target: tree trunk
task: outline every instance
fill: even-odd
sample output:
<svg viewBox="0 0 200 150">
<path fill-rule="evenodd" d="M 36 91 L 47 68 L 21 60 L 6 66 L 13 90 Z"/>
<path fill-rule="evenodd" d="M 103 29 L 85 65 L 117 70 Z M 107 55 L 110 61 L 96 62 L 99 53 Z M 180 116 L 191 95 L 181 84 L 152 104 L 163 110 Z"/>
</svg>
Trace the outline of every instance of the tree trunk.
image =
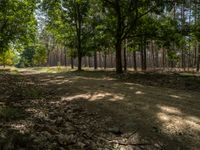
<svg viewBox="0 0 200 150">
<path fill-rule="evenodd" d="M 147 60 L 146 47 L 147 47 L 146 38 L 144 41 L 143 52 L 144 52 L 143 56 L 144 54 L 144 59 L 143 64 L 144 62 L 143 66 L 143 70 L 146 71 L 147 69 Z"/>
<path fill-rule="evenodd" d="M 134 71 L 137 71 L 137 64 L 136 51 L 133 51 L 133 63 Z"/>
<path fill-rule="evenodd" d="M 96 71 L 97 67 L 97 51 L 95 49 L 94 54 L 94 68 Z"/>
<path fill-rule="evenodd" d="M 98 54 L 99 59 L 98 64 L 99 62 L 99 68 L 103 67 L 102 66 L 102 65 L 101 52 L 99 50 L 99 56 Z"/>
<path fill-rule="evenodd" d="M 162 48 L 163 50 L 162 59 L 163 71 L 165 68 L 165 50 L 166 49 Z"/>
<path fill-rule="evenodd" d="M 116 44 L 116 73 L 119 74 L 123 73 L 122 67 L 121 54 L 121 47 L 122 43 L 119 39 Z"/>
<path fill-rule="evenodd" d="M 77 14 L 76 26 L 77 36 L 77 40 L 78 48 L 77 46 L 78 54 L 78 71 L 81 71 L 82 69 L 82 54 L 81 39 L 81 33 L 82 21 L 80 9 L 80 5 L 78 3 L 76 4 Z"/>
<path fill-rule="evenodd" d="M 64 47 L 64 62 L 66 68 L 67 65 L 67 51 Z"/>
<path fill-rule="evenodd" d="M 88 66 L 90 69 L 91 65 L 91 60 L 89 55 L 88 57 Z"/>
<path fill-rule="evenodd" d="M 108 68 L 107 67 L 107 53 L 105 51 L 104 56 L 104 69 Z"/>
<path fill-rule="evenodd" d="M 147 66 L 146 63 L 146 42 L 143 38 L 141 41 L 140 50 L 141 48 L 141 69 L 142 71 L 146 71 Z"/>
<path fill-rule="evenodd" d="M 74 61 L 72 56 L 71 59 L 71 69 L 74 69 Z"/>
<path fill-rule="evenodd" d="M 120 2 L 119 0 L 115 0 L 115 8 L 117 16 L 117 24 L 116 39 L 116 46 L 115 44 L 116 48 L 116 73 L 119 74 L 123 73 L 122 66 L 122 58 L 121 54 L 122 42 L 122 25 L 124 20 L 122 19 L 120 6 Z"/>
<path fill-rule="evenodd" d="M 198 49 L 197 62 L 197 72 L 199 72 L 200 68 L 200 44 L 198 45 Z"/>
<path fill-rule="evenodd" d="M 151 46 L 152 54 L 152 58 L 153 64 L 152 62 L 153 66 L 154 70 L 156 66 L 155 59 L 154 45 L 153 41 L 151 41 Z"/>
<path fill-rule="evenodd" d="M 81 47 L 80 38 L 79 36 L 79 40 L 78 44 L 79 42 L 78 47 L 78 71 L 81 71 L 82 69 L 82 58 Z"/>
<path fill-rule="evenodd" d="M 127 71 L 127 38 L 124 43 L 125 43 L 124 46 L 124 71 Z"/>
</svg>

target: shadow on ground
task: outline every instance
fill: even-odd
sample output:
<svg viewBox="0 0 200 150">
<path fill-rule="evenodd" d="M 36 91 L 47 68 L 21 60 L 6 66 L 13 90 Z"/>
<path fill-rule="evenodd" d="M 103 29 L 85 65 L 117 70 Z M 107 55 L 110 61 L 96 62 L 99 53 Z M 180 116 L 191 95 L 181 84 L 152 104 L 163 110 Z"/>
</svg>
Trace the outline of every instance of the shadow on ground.
<svg viewBox="0 0 200 150">
<path fill-rule="evenodd" d="M 0 95 L 0 149 L 6 150 L 27 149 L 33 150 L 42 149 L 74 149 L 95 149 L 123 149 L 127 150 L 136 149 L 165 149 L 169 150 L 186 149 L 198 149 L 200 146 L 200 108 L 199 93 L 186 90 L 178 90 L 155 86 L 148 86 L 127 78 L 119 81 L 119 77 L 113 76 L 113 73 L 97 72 L 68 72 L 70 73 L 48 74 L 26 74 L 12 75 L 8 74 L 0 76 L 0 90 L 2 91 Z"/>
</svg>

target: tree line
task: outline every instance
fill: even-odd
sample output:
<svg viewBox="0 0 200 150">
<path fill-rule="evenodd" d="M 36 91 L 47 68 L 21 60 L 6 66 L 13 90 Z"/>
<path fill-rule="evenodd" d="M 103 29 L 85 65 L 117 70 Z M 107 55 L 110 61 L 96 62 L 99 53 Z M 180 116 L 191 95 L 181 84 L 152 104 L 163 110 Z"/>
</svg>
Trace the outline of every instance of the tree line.
<svg viewBox="0 0 200 150">
<path fill-rule="evenodd" d="M 51 66 L 58 65 L 71 65 L 72 68 L 76 67 L 82 71 L 82 67 L 105 68 L 111 68 L 115 67 L 117 73 L 121 73 L 129 68 L 136 70 L 140 69 L 144 71 L 148 69 L 165 69 L 194 70 L 199 71 L 200 65 L 200 16 L 200 0 L 57 0 L 51 1 L 47 0 L 39 1 L 26 1 L 26 8 L 21 6 L 25 1 L 20 2 L 16 0 L 15 4 L 16 10 L 12 13 L 11 27 L 5 28 L 7 22 L 5 17 L 1 17 L 0 24 L 0 28 L 3 32 L 0 33 L 1 52 L 3 52 L 11 47 L 23 45 L 23 49 L 30 49 L 31 46 L 38 54 L 33 56 L 35 64 L 39 65 L 47 65 Z M 12 23 L 15 27 L 17 20 L 20 20 L 20 27 L 17 33 L 13 32 Z M 0 6 L 11 8 L 11 2 L 2 0 Z M 23 13 L 22 16 L 17 16 L 23 11 L 31 12 L 32 16 Z M 7 12 L 0 9 L 1 16 L 7 16 Z M 13 34 L 6 34 L 12 30 Z M 25 34 L 27 38 L 22 38 Z M 24 52 L 23 50 L 21 57 L 22 58 Z"/>
</svg>

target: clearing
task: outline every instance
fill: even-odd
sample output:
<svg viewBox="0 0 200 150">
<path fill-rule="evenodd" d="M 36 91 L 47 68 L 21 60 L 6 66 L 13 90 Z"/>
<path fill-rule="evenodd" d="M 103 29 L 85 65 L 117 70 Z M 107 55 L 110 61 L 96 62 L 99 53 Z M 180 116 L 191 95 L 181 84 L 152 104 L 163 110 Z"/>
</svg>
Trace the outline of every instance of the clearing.
<svg viewBox="0 0 200 150">
<path fill-rule="evenodd" d="M 192 75 L 178 74 L 140 73 L 131 73 L 118 76 L 111 71 L 107 72 L 98 71 L 96 72 L 89 71 L 81 72 L 69 71 L 61 72 L 43 71 L 35 69 L 27 69 L 23 70 L 0 73 L 0 150 L 20 150 L 24 149 L 33 150 L 61 150 L 70 149 L 74 150 L 78 149 L 97 150 L 95 149 L 137 150 L 141 149 L 148 150 L 160 149 L 171 150 L 199 150 L 200 144 L 200 77 Z"/>
</svg>

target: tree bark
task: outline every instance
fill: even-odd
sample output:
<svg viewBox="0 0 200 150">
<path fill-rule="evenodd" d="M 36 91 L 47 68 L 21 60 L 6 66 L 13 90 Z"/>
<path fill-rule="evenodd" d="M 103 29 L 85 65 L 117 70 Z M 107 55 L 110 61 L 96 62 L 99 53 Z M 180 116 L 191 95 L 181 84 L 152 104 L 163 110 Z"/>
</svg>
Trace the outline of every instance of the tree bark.
<svg viewBox="0 0 200 150">
<path fill-rule="evenodd" d="M 143 64 L 144 62 L 143 66 L 143 70 L 146 71 L 147 69 L 147 55 L 146 50 L 147 46 L 146 39 L 144 41 L 144 47 L 143 45 L 144 50 L 143 48 L 144 55 L 144 59 Z"/>
<path fill-rule="evenodd" d="M 122 42 L 119 40 L 118 42 L 117 40 L 116 47 L 116 73 L 119 74 L 123 73 L 122 67 L 121 54 L 121 46 Z"/>
<path fill-rule="evenodd" d="M 66 68 L 67 65 L 67 51 L 64 47 L 64 62 Z"/>
<path fill-rule="evenodd" d="M 107 67 L 107 54 L 108 53 L 104 52 L 104 69 L 108 68 Z"/>
<path fill-rule="evenodd" d="M 71 69 L 74 69 L 74 61 L 72 56 L 71 59 Z"/>
<path fill-rule="evenodd" d="M 97 67 L 97 51 L 95 49 L 94 54 L 94 68 L 96 71 Z"/>
<path fill-rule="evenodd" d="M 120 2 L 119 0 L 115 0 L 115 4 L 117 16 L 117 24 L 116 39 L 116 46 L 115 44 L 116 48 L 116 73 L 119 74 L 123 73 L 122 66 L 122 58 L 121 54 L 122 42 L 122 25 L 123 21 L 121 15 Z"/>
<path fill-rule="evenodd" d="M 127 71 L 127 38 L 124 43 L 124 71 Z"/>
<path fill-rule="evenodd" d="M 197 72 L 199 72 L 200 68 L 200 44 L 198 45 L 198 49 L 197 62 Z"/>
<path fill-rule="evenodd" d="M 136 51 L 133 51 L 133 63 L 134 71 L 137 71 L 137 64 Z"/>
<path fill-rule="evenodd" d="M 78 71 L 81 71 L 82 69 L 82 51 L 81 47 L 82 49 L 81 44 L 81 31 L 82 21 L 80 9 L 80 6 L 77 2 L 76 4 L 77 13 L 76 26 L 77 37 L 77 41 L 78 47 L 77 45 L 78 55 Z"/>
</svg>

